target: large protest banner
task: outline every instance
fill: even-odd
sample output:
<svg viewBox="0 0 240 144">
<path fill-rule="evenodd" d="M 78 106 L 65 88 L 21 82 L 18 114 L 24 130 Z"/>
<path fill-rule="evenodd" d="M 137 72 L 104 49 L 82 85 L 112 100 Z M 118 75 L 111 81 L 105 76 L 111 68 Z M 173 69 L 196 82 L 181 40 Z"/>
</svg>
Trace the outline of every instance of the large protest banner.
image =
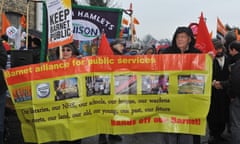
<svg viewBox="0 0 240 144">
<path fill-rule="evenodd" d="M 210 103 L 211 84 L 212 76 L 212 61 L 209 55 L 205 54 L 167 54 L 163 55 L 114 56 L 98 56 L 86 57 L 79 59 L 75 58 L 67 60 L 61 60 L 9 69 L 4 72 L 5 78 L 21 124 L 25 142 L 36 142 L 40 143 L 52 141 L 71 140 L 92 136 L 100 133 L 115 134 L 129 134 L 141 132 L 167 132 L 204 135 L 206 126 L 206 118 Z"/>
<path fill-rule="evenodd" d="M 46 0 L 47 11 L 48 21 L 48 48 L 53 48 L 64 45 L 65 44 L 71 43 L 73 41 L 72 24 L 72 6 L 71 1 L 67 0 Z"/>
<path fill-rule="evenodd" d="M 108 38 L 113 39 L 119 37 L 120 27 L 121 27 L 122 13 L 123 9 L 111 8 L 98 7 L 90 6 L 84 6 L 74 5 L 72 9 L 72 13 L 73 13 L 72 17 L 73 25 L 73 30 L 74 40 L 87 41 L 89 41 L 95 39 L 100 36 L 103 31 L 105 32 Z"/>
</svg>

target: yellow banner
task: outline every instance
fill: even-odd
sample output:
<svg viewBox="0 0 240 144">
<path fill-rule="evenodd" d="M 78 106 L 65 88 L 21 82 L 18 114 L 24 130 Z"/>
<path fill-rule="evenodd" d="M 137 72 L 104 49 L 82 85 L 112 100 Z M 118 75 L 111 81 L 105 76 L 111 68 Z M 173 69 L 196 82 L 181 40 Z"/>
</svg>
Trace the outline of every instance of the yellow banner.
<svg viewBox="0 0 240 144">
<path fill-rule="evenodd" d="M 13 68 L 4 72 L 5 78 L 20 121 L 25 142 L 35 142 L 42 143 L 52 141 L 69 140 L 73 140 L 103 133 L 110 134 L 131 134 L 141 132 L 166 132 L 205 135 L 206 119 L 210 103 L 210 98 L 212 74 L 212 60 L 208 55 L 202 54 L 167 54 L 152 56 L 143 55 L 135 56 L 99 56 L 87 57 L 79 59 L 75 58 L 67 60 L 62 60 Z"/>
</svg>

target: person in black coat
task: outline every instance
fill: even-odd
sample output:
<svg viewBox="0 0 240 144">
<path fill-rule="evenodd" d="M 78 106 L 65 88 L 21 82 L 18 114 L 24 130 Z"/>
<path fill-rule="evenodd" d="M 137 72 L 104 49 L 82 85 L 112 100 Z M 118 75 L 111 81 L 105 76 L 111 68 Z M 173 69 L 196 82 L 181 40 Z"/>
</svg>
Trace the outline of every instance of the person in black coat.
<svg viewBox="0 0 240 144">
<path fill-rule="evenodd" d="M 0 40 L 0 144 L 2 144 L 4 140 L 4 116 L 5 110 L 6 96 L 6 92 L 7 88 L 4 77 L 3 72 L 4 68 L 5 70 L 7 59 L 7 53 L 2 43 L 2 40 Z"/>
<path fill-rule="evenodd" d="M 201 51 L 193 46 L 195 46 L 195 39 L 192 31 L 189 27 L 181 26 L 183 27 L 178 27 L 175 32 L 173 37 L 171 46 L 167 48 L 162 51 L 162 54 L 177 54 L 194 53 L 201 53 Z M 200 135 L 179 134 L 170 133 L 164 135 L 165 139 L 167 144 L 183 144 L 181 143 L 188 144 L 200 144 Z"/>
<path fill-rule="evenodd" d="M 111 41 L 110 47 L 112 48 L 114 55 L 124 55 L 125 51 L 125 45 L 124 41 L 120 39 L 118 39 L 114 40 L 112 43 Z"/>
<path fill-rule="evenodd" d="M 240 79 L 239 75 L 240 71 L 240 42 L 238 41 L 233 41 L 229 46 L 229 54 L 233 57 L 231 58 L 230 71 L 230 75 L 228 80 L 226 81 L 218 81 L 214 82 L 214 87 L 218 89 L 221 89 L 228 88 L 228 92 L 230 99 L 230 109 L 229 107 L 230 116 L 231 136 L 231 144 L 239 144 L 240 142 L 240 136 L 239 138 L 240 132 L 240 112 L 239 114 L 240 108 L 240 89 L 239 87 L 240 83 Z"/>
<path fill-rule="evenodd" d="M 217 89 L 214 87 L 212 87 L 211 101 L 209 113 L 207 118 L 208 122 L 209 132 L 210 133 L 209 144 L 215 144 L 219 143 L 222 139 L 221 135 L 225 129 L 225 127 L 228 121 L 229 113 L 229 97 L 227 93 L 227 89 Z M 229 65 L 230 63 L 229 58 L 225 53 L 226 51 L 224 46 L 220 40 L 214 40 L 213 42 L 217 53 L 216 54 L 215 58 L 213 60 L 213 82 L 216 81 L 224 81 L 228 80 L 229 76 Z"/>
<path fill-rule="evenodd" d="M 27 48 L 33 52 L 33 62 L 34 64 L 39 63 L 40 63 L 40 59 L 41 45 L 41 40 L 38 38 L 32 38 L 31 41 L 31 47 L 29 47 Z"/>
</svg>

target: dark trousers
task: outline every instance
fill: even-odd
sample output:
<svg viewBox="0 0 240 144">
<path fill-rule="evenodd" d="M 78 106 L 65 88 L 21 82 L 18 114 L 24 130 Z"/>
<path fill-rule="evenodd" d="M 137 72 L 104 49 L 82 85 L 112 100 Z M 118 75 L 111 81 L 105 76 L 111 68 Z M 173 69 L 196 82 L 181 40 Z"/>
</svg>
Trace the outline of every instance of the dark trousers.
<svg viewBox="0 0 240 144">
<path fill-rule="evenodd" d="M 201 142 L 201 140 L 200 135 L 193 135 L 193 144 L 200 144 Z"/>
</svg>

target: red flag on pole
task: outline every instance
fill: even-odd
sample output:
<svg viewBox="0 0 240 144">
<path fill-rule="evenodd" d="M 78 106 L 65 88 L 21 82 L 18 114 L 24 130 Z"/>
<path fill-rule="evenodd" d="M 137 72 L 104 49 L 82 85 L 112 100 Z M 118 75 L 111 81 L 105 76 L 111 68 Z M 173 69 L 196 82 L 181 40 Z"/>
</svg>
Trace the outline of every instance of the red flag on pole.
<svg viewBox="0 0 240 144">
<path fill-rule="evenodd" d="M 98 55 L 114 55 L 114 54 L 111 48 L 105 33 L 103 33 L 101 37 L 100 45 L 98 49 Z"/>
<path fill-rule="evenodd" d="M 20 23 L 22 27 L 22 28 L 26 28 L 26 19 L 24 15 L 20 18 Z"/>
<path fill-rule="evenodd" d="M 208 29 L 203 16 L 203 13 L 201 13 L 201 14 L 198 27 L 198 33 L 196 39 L 196 48 L 200 49 L 203 53 L 207 53 L 212 52 L 214 55 L 216 52 L 210 36 L 208 30 Z"/>
<path fill-rule="evenodd" d="M 129 24 L 128 20 L 125 18 L 122 19 L 122 24 L 127 25 Z"/>
<path fill-rule="evenodd" d="M 140 23 L 136 17 L 133 18 L 133 23 L 136 24 L 140 24 Z"/>
<path fill-rule="evenodd" d="M 4 14 L 6 13 L 2 13 L 2 28 L 1 35 L 5 34 L 6 33 L 6 29 L 10 26 L 11 26 L 11 25 L 6 15 Z"/>
</svg>

